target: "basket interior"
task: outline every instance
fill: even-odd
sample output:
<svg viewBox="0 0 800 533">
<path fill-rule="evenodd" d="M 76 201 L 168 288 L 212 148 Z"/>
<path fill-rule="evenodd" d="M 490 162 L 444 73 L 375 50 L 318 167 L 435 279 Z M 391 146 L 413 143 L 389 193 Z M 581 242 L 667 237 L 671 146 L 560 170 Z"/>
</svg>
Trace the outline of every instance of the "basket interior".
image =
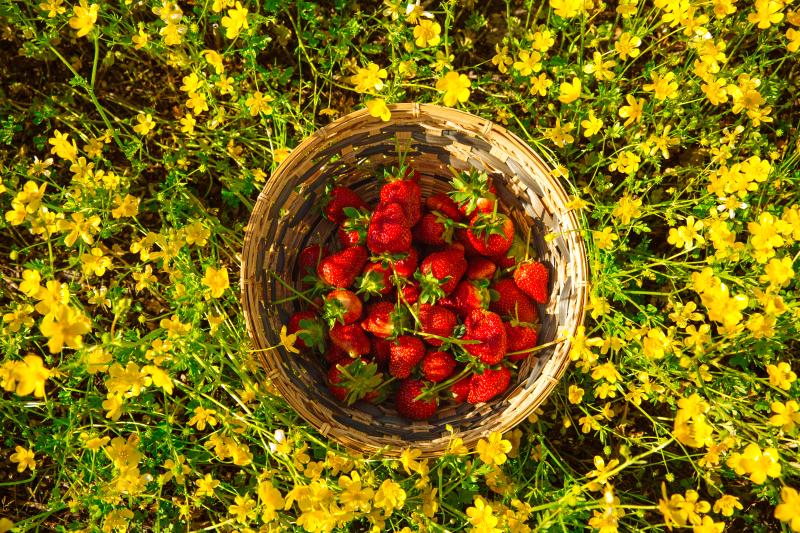
<svg viewBox="0 0 800 533">
<path fill-rule="evenodd" d="M 377 202 L 384 168 L 395 166 L 402 160 L 423 175 L 420 184 L 424 195 L 451 190 L 449 165 L 459 170 L 478 169 L 491 175 L 500 199 L 523 237 L 531 229 L 531 246 L 551 271 L 551 297 L 547 304 L 538 306 L 540 319 L 539 344 L 552 342 L 565 321 L 573 320 L 574 291 L 572 284 L 569 248 L 559 226 L 559 219 L 546 204 L 553 201 L 548 191 L 533 179 L 524 179 L 530 173 L 514 158 L 496 158 L 492 145 L 480 136 L 460 131 L 432 130 L 423 123 L 385 125 L 379 133 L 340 132 L 333 140 L 318 140 L 303 152 L 303 159 L 292 160 L 279 183 L 272 180 L 262 195 L 269 195 L 270 208 L 266 215 L 267 227 L 252 229 L 261 244 L 255 257 L 257 313 L 253 320 L 259 321 L 269 345 L 279 344 L 278 331 L 301 306 L 296 302 L 270 304 L 291 296 L 287 289 L 270 277 L 270 270 L 298 287 L 297 255 L 306 245 L 323 242 L 336 249 L 336 226 L 321 216 L 319 201 L 329 180 L 355 189 L 372 208 Z M 378 406 L 361 401 L 348 408 L 335 400 L 324 385 L 326 365 L 319 354 L 290 354 L 281 348 L 263 354 L 271 378 L 294 407 L 325 434 L 329 433 L 359 449 L 378 449 L 384 446 L 419 446 L 442 448 L 450 434 L 444 427 L 449 424 L 458 432 L 477 436 L 497 427 L 499 419 L 519 421 L 531 411 L 530 394 L 546 397 L 566 363 L 551 361 L 559 344 L 541 350 L 522 363 L 507 393 L 484 405 L 442 403 L 434 418 L 424 422 L 411 422 L 396 414 L 391 399 Z M 555 239 L 543 239 L 546 233 L 555 233 Z"/>
</svg>

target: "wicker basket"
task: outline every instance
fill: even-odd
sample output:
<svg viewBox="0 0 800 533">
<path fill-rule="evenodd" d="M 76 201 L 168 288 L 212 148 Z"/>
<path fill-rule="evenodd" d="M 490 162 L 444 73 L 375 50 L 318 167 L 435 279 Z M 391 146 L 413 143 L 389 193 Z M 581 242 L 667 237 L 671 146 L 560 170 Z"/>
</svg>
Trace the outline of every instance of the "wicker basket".
<svg viewBox="0 0 800 533">
<path fill-rule="evenodd" d="M 384 123 L 364 110 L 356 111 L 322 128 L 295 148 L 271 176 L 258 198 L 245 234 L 241 275 L 242 300 L 248 331 L 269 378 L 291 406 L 321 433 L 359 452 L 396 455 L 409 446 L 421 449 L 424 457 L 444 453 L 452 434 L 444 428 L 449 424 L 469 447 L 493 430 L 506 431 L 525 419 L 549 395 L 568 365 L 569 338 L 583 321 L 587 280 L 587 261 L 576 215 L 566 208 L 567 194 L 539 155 L 514 134 L 493 123 L 470 114 L 433 105 L 405 103 L 390 106 L 391 119 Z M 291 294 L 270 276 L 271 271 L 297 284 L 295 263 L 298 252 L 311 242 L 330 241 L 337 228 L 321 216 L 318 203 L 329 178 L 357 190 L 370 205 L 376 204 L 380 185 L 376 177 L 384 166 L 397 165 L 399 153 L 424 176 L 420 184 L 424 195 L 448 190 L 449 165 L 463 171 L 473 167 L 492 175 L 502 203 L 509 208 L 518 231 L 532 228 L 531 242 L 551 272 L 551 294 L 548 304 L 539 308 L 542 323 L 539 335 L 540 343 L 553 343 L 525 360 L 507 393 L 486 404 L 441 407 L 430 421 L 413 423 L 398 416 L 389 400 L 379 407 L 361 402 L 349 408 L 337 402 L 324 386 L 325 370 L 321 358 L 291 354 L 283 349 L 264 350 L 279 343 L 279 330 L 299 307 L 295 301 L 271 306 Z M 543 239 L 550 232 L 555 238 Z"/>
</svg>

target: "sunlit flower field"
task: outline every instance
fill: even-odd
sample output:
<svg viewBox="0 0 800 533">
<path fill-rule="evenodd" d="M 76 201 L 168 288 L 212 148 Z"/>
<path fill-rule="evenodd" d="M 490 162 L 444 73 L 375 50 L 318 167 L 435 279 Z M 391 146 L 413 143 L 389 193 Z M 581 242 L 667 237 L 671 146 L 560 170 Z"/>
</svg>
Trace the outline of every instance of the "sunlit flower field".
<svg viewBox="0 0 800 533">
<path fill-rule="evenodd" d="M 430 531 L 519 532 L 628 531 L 759 532 L 800 531 L 800 363 L 798 283 L 800 248 L 800 7 L 790 0 L 600 0 L 376 2 L 248 0 L 23 0 L 0 3 L 0 317 L 0 531 Z M 289 408 L 262 373 L 251 350 L 239 302 L 240 253 L 249 213 L 264 182 L 300 141 L 321 126 L 358 108 L 389 121 L 393 102 L 429 102 L 462 109 L 507 126 L 552 162 L 582 223 L 592 278 L 586 322 L 570 340 L 572 364 L 550 399 L 514 431 L 491 434 L 470 449 L 455 434 L 446 456 L 423 460 L 416 449 L 405 449 L 399 459 L 353 454 L 321 436 Z"/>
</svg>

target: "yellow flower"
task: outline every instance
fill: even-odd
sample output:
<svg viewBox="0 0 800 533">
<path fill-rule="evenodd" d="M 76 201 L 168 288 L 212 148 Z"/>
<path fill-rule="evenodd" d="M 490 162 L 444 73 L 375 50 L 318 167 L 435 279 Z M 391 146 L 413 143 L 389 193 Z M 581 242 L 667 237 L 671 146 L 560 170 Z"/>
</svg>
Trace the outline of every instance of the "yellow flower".
<svg viewBox="0 0 800 533">
<path fill-rule="evenodd" d="M 123 199 L 119 194 L 115 196 L 114 201 L 116 205 L 111 211 L 112 217 L 115 219 L 126 217 L 134 217 L 138 215 L 138 211 L 140 199 L 127 193 Z"/>
<path fill-rule="evenodd" d="M 188 422 L 189 426 L 196 426 L 197 429 L 203 431 L 207 425 L 211 426 L 215 426 L 218 422 L 216 417 L 217 413 L 214 409 L 206 409 L 201 406 L 197 406 L 194 410 L 194 414 Z"/>
<path fill-rule="evenodd" d="M 386 69 L 380 68 L 376 63 L 369 63 L 366 68 L 358 68 L 356 74 L 350 77 L 350 82 L 355 85 L 355 91 L 361 93 L 369 93 L 382 90 L 384 84 L 383 80 L 386 79 L 388 74 Z"/>
<path fill-rule="evenodd" d="M 555 14 L 558 16 L 566 19 L 575 17 L 584 12 L 584 0 L 550 0 L 549 5 L 553 9 Z"/>
<path fill-rule="evenodd" d="M 84 253 L 80 255 L 81 267 L 84 275 L 88 276 L 93 274 L 97 276 L 103 276 L 107 269 L 112 269 L 112 261 L 111 257 L 105 255 L 102 249 L 98 247 L 93 247 L 89 253 Z"/>
<path fill-rule="evenodd" d="M 742 453 L 733 453 L 726 462 L 726 465 L 732 468 L 739 475 L 749 474 L 749 479 L 756 484 L 761 484 L 765 482 L 767 477 L 776 478 L 781 475 L 781 467 L 778 452 L 775 448 L 766 448 L 762 450 L 756 443 L 749 443 Z"/>
<path fill-rule="evenodd" d="M 414 27 L 413 32 L 416 45 L 420 47 L 436 46 L 440 41 L 440 36 L 441 28 L 439 24 L 432 20 L 421 20 L 418 25 Z"/>
<path fill-rule="evenodd" d="M 300 353 L 299 349 L 295 345 L 297 341 L 297 333 L 287 334 L 287 327 L 283 325 L 280 331 L 280 340 L 285 349 L 291 353 L 295 353 L 296 354 Z"/>
<path fill-rule="evenodd" d="M 798 424 L 800 426 L 800 406 L 796 400 L 790 400 L 785 403 L 775 402 L 771 403 L 771 408 L 774 414 L 769 420 L 770 425 L 781 427 L 782 430 L 788 433 L 793 432 Z"/>
<path fill-rule="evenodd" d="M 576 405 L 581 403 L 584 395 L 584 389 L 575 385 L 570 385 L 568 392 L 568 399 L 570 403 Z"/>
<path fill-rule="evenodd" d="M 694 216 L 689 216 L 686 220 L 686 225 L 676 228 L 672 228 L 669 230 L 667 242 L 674 245 L 679 248 L 683 248 L 688 251 L 695 247 L 703 244 L 705 240 L 700 233 L 704 226 L 702 221 L 695 221 Z"/>
<path fill-rule="evenodd" d="M 211 267 L 207 267 L 202 282 L 210 291 L 210 296 L 213 298 L 220 298 L 229 287 L 229 281 L 227 269 L 224 266 L 218 269 Z"/>
<path fill-rule="evenodd" d="M 41 333 L 48 338 L 48 347 L 51 353 L 57 353 L 62 351 L 64 345 L 74 349 L 82 347 L 82 336 L 90 332 L 92 328 L 91 321 L 81 312 L 68 305 L 59 305 L 44 317 L 40 326 Z"/>
<path fill-rule="evenodd" d="M 205 496 L 214 496 L 214 490 L 220 483 L 219 481 L 213 478 L 211 474 L 205 474 L 204 477 L 197 480 L 195 482 L 198 487 L 196 493 L 195 491 L 195 496 L 201 498 Z"/>
<path fill-rule="evenodd" d="M 217 75 L 222 74 L 224 71 L 223 57 L 216 51 L 207 49 L 202 52 L 202 53 L 207 63 L 213 67 Z"/>
<path fill-rule="evenodd" d="M 758 29 L 764 29 L 768 28 L 773 24 L 777 24 L 782 20 L 784 16 L 782 12 L 783 4 L 781 1 L 773 0 L 755 0 L 755 12 L 748 14 L 748 21 L 753 24 L 757 24 Z"/>
<path fill-rule="evenodd" d="M 61 158 L 70 161 L 75 161 L 77 157 L 77 147 L 74 140 L 69 141 L 69 134 L 65 133 L 63 134 L 58 131 L 60 130 L 54 130 L 54 136 L 47 141 L 52 146 L 51 153 L 56 155 Z"/>
<path fill-rule="evenodd" d="M 593 74 L 596 80 L 605 80 L 607 81 L 613 79 L 615 73 L 610 69 L 616 65 L 616 61 L 610 60 L 604 61 L 601 52 L 595 51 L 591 62 L 585 64 L 583 68 L 583 72 L 589 74 Z"/>
<path fill-rule="evenodd" d="M 406 493 L 399 484 L 386 478 L 382 483 L 376 492 L 373 502 L 374 506 L 384 511 L 384 516 L 388 517 L 397 509 L 401 509 L 404 505 L 406 497 Z"/>
<path fill-rule="evenodd" d="M 492 465 L 500 465 L 504 463 L 507 458 L 506 454 L 511 450 L 512 446 L 510 442 L 503 439 L 500 432 L 495 431 L 490 433 L 488 441 L 484 439 L 480 439 L 476 447 L 478 453 L 481 460 L 485 463 Z"/>
<path fill-rule="evenodd" d="M 498 526 L 498 518 L 493 515 L 493 511 L 491 505 L 480 496 L 475 496 L 473 506 L 466 509 L 466 513 L 469 523 L 473 526 L 470 531 L 476 533 L 490 533 L 502 531 L 494 526 Z"/>
<path fill-rule="evenodd" d="M 559 90 L 560 90 L 559 101 L 565 104 L 568 104 L 573 102 L 580 98 L 581 88 L 581 80 L 575 76 L 571 82 L 565 82 L 561 84 Z"/>
<path fill-rule="evenodd" d="M 628 32 L 623 32 L 619 37 L 615 43 L 615 49 L 620 59 L 624 60 L 629 57 L 634 58 L 640 54 L 639 46 L 641 45 L 641 40 L 639 37 L 633 36 Z"/>
<path fill-rule="evenodd" d="M 400 462 L 407 474 L 411 475 L 410 474 L 418 469 L 420 464 L 416 459 L 420 457 L 421 453 L 422 453 L 420 449 L 412 448 L 405 448 L 401 454 L 400 458 Z"/>
<path fill-rule="evenodd" d="M 628 105 L 620 107 L 619 112 L 619 116 L 627 119 L 623 125 L 627 126 L 634 122 L 640 122 L 643 115 L 643 108 L 645 101 L 643 98 L 639 101 L 634 97 L 629 94 L 625 96 Z"/>
<path fill-rule="evenodd" d="M 180 119 L 181 128 L 181 132 L 186 133 L 190 135 L 194 133 L 194 129 L 196 124 L 196 120 L 192 113 L 188 113 Z"/>
<path fill-rule="evenodd" d="M 248 10 L 242 6 L 240 2 L 236 0 L 234 9 L 228 10 L 227 15 L 222 18 L 221 24 L 226 30 L 225 34 L 228 39 L 236 39 L 241 31 L 241 30 L 249 27 L 247 19 Z"/>
<path fill-rule="evenodd" d="M 552 128 L 548 128 L 545 132 L 545 138 L 549 139 L 558 147 L 563 147 L 574 142 L 574 138 L 571 133 L 575 126 L 570 122 L 561 126 L 560 119 L 556 119 L 556 125 Z"/>
<path fill-rule="evenodd" d="M 733 515 L 735 509 L 743 510 L 743 507 L 739 500 L 736 496 L 724 494 L 714 502 L 713 511 L 727 517 L 729 517 Z"/>
<path fill-rule="evenodd" d="M 386 104 L 384 99 L 377 98 L 369 101 L 366 104 L 368 110 L 370 115 L 376 118 L 380 118 L 384 122 L 388 121 L 391 117 L 391 113 Z"/>
<path fill-rule="evenodd" d="M 784 36 L 790 41 L 787 45 L 787 50 L 792 53 L 797 52 L 800 48 L 800 31 L 793 28 L 788 28 Z"/>
<path fill-rule="evenodd" d="M 42 290 L 41 283 L 41 276 L 38 270 L 24 269 L 22 275 L 22 280 L 18 287 L 21 292 L 30 297 L 34 297 Z"/>
<path fill-rule="evenodd" d="M 614 233 L 611 227 L 607 227 L 600 231 L 592 231 L 593 239 L 594 242 L 597 247 L 602 250 L 608 250 L 612 248 L 614 241 L 619 239 L 618 235 Z"/>
<path fill-rule="evenodd" d="M 710 516 L 703 516 L 701 522 L 693 525 L 693 533 L 723 533 L 725 526 L 725 522 L 714 522 Z"/>
<path fill-rule="evenodd" d="M 33 451 L 20 446 L 15 447 L 16 452 L 12 454 L 9 459 L 13 463 L 17 463 L 17 471 L 20 473 L 24 472 L 26 469 L 35 470 L 36 466 L 35 455 Z"/>
<path fill-rule="evenodd" d="M 243 496 L 237 495 L 235 498 L 235 504 L 230 506 L 228 509 L 229 513 L 235 517 L 237 522 L 245 524 L 249 522 L 255 514 L 256 502 L 248 495 Z"/>
<path fill-rule="evenodd" d="M 96 22 L 100 6 L 96 4 L 88 5 L 86 0 L 80 0 L 79 5 L 73 8 L 73 17 L 69 19 L 69 24 L 73 29 L 77 30 L 77 37 L 85 37 L 92 29 Z"/>
<path fill-rule="evenodd" d="M 652 83 L 643 85 L 643 90 L 647 92 L 655 92 L 654 96 L 657 100 L 662 101 L 668 98 L 673 99 L 677 97 L 678 93 L 678 83 L 674 81 L 675 76 L 673 72 L 668 72 L 663 76 L 652 70 L 650 74 Z"/>
<path fill-rule="evenodd" d="M 54 373 L 45 367 L 40 356 L 31 354 L 25 356 L 22 361 L 14 361 L 10 369 L 9 381 L 6 385 L 6 390 L 15 390 L 15 393 L 20 396 L 26 396 L 33 393 L 34 397 L 41 398 L 45 396 L 45 383 Z"/>
<path fill-rule="evenodd" d="M 536 77 L 531 77 L 531 83 L 530 94 L 533 95 L 546 96 L 548 89 L 553 85 L 553 81 L 548 78 L 546 73 L 542 72 Z"/>
<path fill-rule="evenodd" d="M 150 376 L 153 385 L 163 389 L 167 395 L 171 395 L 173 391 L 173 384 L 172 379 L 166 371 L 157 366 L 151 365 L 147 365 L 142 368 L 142 372 Z"/>
<path fill-rule="evenodd" d="M 593 109 L 590 113 L 588 118 L 583 120 L 581 123 L 582 128 L 584 129 L 583 134 L 585 137 L 589 138 L 595 135 L 602 129 L 603 125 L 603 121 L 595 116 Z"/>
<path fill-rule="evenodd" d="M 63 5 L 63 0 L 48 0 L 47 2 L 43 2 L 38 5 L 40 10 L 48 12 L 47 15 L 48 18 L 53 18 L 60 14 L 62 14 L 67 10 Z"/>
<path fill-rule="evenodd" d="M 155 128 L 155 123 L 151 114 L 149 113 L 145 114 L 141 113 L 137 115 L 137 120 L 138 124 L 134 126 L 133 130 L 137 133 L 144 136 L 146 135 Z"/>
<path fill-rule="evenodd" d="M 132 41 L 134 44 L 134 48 L 137 50 L 141 49 L 146 46 L 149 41 L 149 34 L 145 33 L 144 27 L 139 27 L 137 34 L 132 37 Z"/>
<path fill-rule="evenodd" d="M 275 519 L 277 516 L 276 510 L 283 509 L 285 504 L 285 500 L 279 490 L 269 480 L 265 480 L 258 483 L 258 497 L 262 510 L 261 518 L 263 522 L 269 522 Z M 369 508 L 372 491 L 370 488 L 365 491 L 367 509 Z"/>
<path fill-rule="evenodd" d="M 779 520 L 788 524 L 792 531 L 796 532 L 800 532 L 800 495 L 796 489 L 784 485 L 781 490 L 781 503 L 776 506 L 774 513 L 774 517 Z"/>
<path fill-rule="evenodd" d="M 466 75 L 454 71 L 450 71 L 443 77 L 437 80 L 435 88 L 439 91 L 444 91 L 444 104 L 450 107 L 454 106 L 459 102 L 464 103 L 469 99 L 470 93 L 471 82 Z"/>
<path fill-rule="evenodd" d="M 498 42 L 495 46 L 496 54 L 492 58 L 492 64 L 496 65 L 501 73 L 508 73 L 508 65 L 511 65 L 513 63 L 513 59 L 509 55 L 508 45 L 501 47 Z"/>
<path fill-rule="evenodd" d="M 262 113 L 268 115 L 272 115 L 273 108 L 268 104 L 274 100 L 272 96 L 268 95 L 263 95 L 260 91 L 256 91 L 247 99 L 245 103 L 249 110 L 251 116 L 256 116 Z"/>
<path fill-rule="evenodd" d="M 530 52 L 524 50 L 519 52 L 519 60 L 513 63 L 513 68 L 519 72 L 523 76 L 529 76 L 534 72 L 538 72 L 542 70 L 541 60 L 542 58 L 540 53 L 536 51 Z"/>
<path fill-rule="evenodd" d="M 765 267 L 765 274 L 760 277 L 759 282 L 764 283 L 769 282 L 770 285 L 778 287 L 786 286 L 794 277 L 794 273 L 792 265 L 793 261 L 791 257 L 787 256 L 781 259 L 773 258 L 769 261 Z"/>
<path fill-rule="evenodd" d="M 797 375 L 791 370 L 791 366 L 786 362 L 780 362 L 776 365 L 770 363 L 766 368 L 769 378 L 770 385 L 786 390 L 791 389 L 791 384 L 797 379 Z"/>
</svg>

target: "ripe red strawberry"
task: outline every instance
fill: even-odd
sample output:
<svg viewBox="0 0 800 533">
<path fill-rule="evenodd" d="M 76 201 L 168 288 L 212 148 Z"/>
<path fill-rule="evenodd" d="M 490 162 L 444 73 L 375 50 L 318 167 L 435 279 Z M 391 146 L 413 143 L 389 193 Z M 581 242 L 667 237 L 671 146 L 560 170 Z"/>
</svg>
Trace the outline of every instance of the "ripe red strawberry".
<svg viewBox="0 0 800 533">
<path fill-rule="evenodd" d="M 298 264 L 300 271 L 302 277 L 309 274 L 314 275 L 316 272 L 317 266 L 320 260 L 328 254 L 327 248 L 323 247 L 318 244 L 314 244 L 306 247 L 301 251 L 298 257 Z"/>
<path fill-rule="evenodd" d="M 440 246 L 452 241 L 453 231 L 452 220 L 444 216 L 432 213 L 425 213 L 412 231 L 412 235 L 414 240 L 421 243 L 434 246 Z"/>
<path fill-rule="evenodd" d="M 363 239 L 357 230 L 352 230 L 348 231 L 341 227 L 337 231 L 337 236 L 343 247 L 346 247 L 365 244 L 365 239 Z"/>
<path fill-rule="evenodd" d="M 425 203 L 427 208 L 431 211 L 437 211 L 450 218 L 456 221 L 461 221 L 462 215 L 457 205 L 446 193 L 434 193 L 427 198 Z"/>
<path fill-rule="evenodd" d="M 508 255 L 497 255 L 490 258 L 497 264 L 499 268 L 509 268 L 515 266 L 517 262 L 515 257 Z"/>
<path fill-rule="evenodd" d="M 340 288 L 346 288 L 352 285 L 356 277 L 361 271 L 367 260 L 367 250 L 362 246 L 353 246 L 327 256 L 322 259 L 317 267 L 317 274 L 323 281 L 332 286 Z"/>
<path fill-rule="evenodd" d="M 467 238 L 472 247 L 482 255 L 487 256 L 493 256 L 506 254 L 512 245 L 514 236 L 514 225 L 510 218 L 503 214 L 483 213 L 473 217 L 470 222 L 470 226 L 467 232 Z"/>
<path fill-rule="evenodd" d="M 466 331 L 463 340 L 479 340 L 479 343 L 463 344 L 464 349 L 472 355 L 479 358 L 481 362 L 490 365 L 498 363 L 502 360 L 507 350 L 507 341 L 505 329 L 501 318 L 495 313 L 481 309 L 476 309 L 470 312 L 465 322 Z"/>
<path fill-rule="evenodd" d="M 348 392 L 346 388 L 341 386 L 337 386 L 342 380 L 342 374 L 336 364 L 333 364 L 328 370 L 327 375 L 328 387 L 333 396 L 340 402 L 344 402 Z M 343 367 L 346 363 L 342 363 Z"/>
<path fill-rule="evenodd" d="M 290 318 L 287 327 L 287 333 L 291 335 L 296 333 L 301 329 L 300 322 L 303 320 L 310 320 L 317 321 L 317 316 L 313 311 L 305 310 L 293 314 Z M 303 350 L 308 348 L 307 344 L 299 337 L 294 344 L 298 349 Z"/>
<path fill-rule="evenodd" d="M 423 260 L 420 268 L 422 276 L 420 280 L 422 293 L 422 301 L 431 301 L 424 297 L 426 293 L 435 295 L 433 299 L 449 295 L 456 287 L 467 268 L 466 260 L 461 252 L 453 250 L 432 253 Z"/>
<path fill-rule="evenodd" d="M 330 191 L 324 209 L 326 217 L 331 221 L 337 224 L 341 224 L 346 217 L 343 209 L 347 207 L 359 208 L 366 207 L 366 205 L 359 195 L 347 187 L 339 186 Z"/>
<path fill-rule="evenodd" d="M 481 282 L 479 281 L 473 282 L 464 280 L 459 283 L 454 291 L 447 297 L 440 300 L 439 303 L 444 306 L 453 309 L 463 320 L 467 317 L 473 309 L 484 309 L 488 307 L 490 300 L 490 294 L 486 286 L 486 281 Z"/>
<path fill-rule="evenodd" d="M 400 290 L 402 294 L 403 298 L 407 304 L 412 304 L 416 303 L 419 299 L 420 293 L 420 289 L 419 282 L 414 281 L 404 285 Z"/>
<path fill-rule="evenodd" d="M 531 297 L 537 302 L 541 304 L 546 303 L 548 298 L 548 287 L 549 273 L 544 264 L 536 261 L 529 261 L 520 264 L 514 272 L 513 277 L 516 284 L 520 289 Z"/>
<path fill-rule="evenodd" d="M 436 398 L 415 400 L 423 391 L 425 385 L 423 381 L 414 379 L 404 379 L 400 384 L 395 397 L 395 405 L 398 412 L 403 417 L 414 420 L 426 420 L 435 414 L 437 407 Z"/>
<path fill-rule="evenodd" d="M 411 225 L 404 209 L 399 203 L 390 203 L 386 204 L 379 204 L 373 213 L 369 225 L 367 235 L 367 245 L 372 253 L 376 254 L 387 253 L 404 253 L 410 250 L 412 237 L 410 229 Z"/>
<path fill-rule="evenodd" d="M 335 364 L 338 362 L 345 360 L 350 359 L 350 356 L 343 350 L 334 344 L 333 343 L 329 343 L 324 355 L 325 361 L 331 364 Z"/>
<path fill-rule="evenodd" d="M 363 270 L 362 275 L 357 281 L 358 293 L 368 296 L 375 295 L 384 295 L 389 293 L 392 289 L 391 277 L 392 273 L 391 268 L 386 268 L 379 262 L 375 263 L 367 263 Z"/>
<path fill-rule="evenodd" d="M 433 382 L 440 382 L 449 378 L 453 373 L 457 363 L 454 357 L 449 353 L 441 351 L 429 352 L 423 359 L 421 363 L 421 370 L 425 378 Z"/>
<path fill-rule="evenodd" d="M 419 338 L 409 335 L 401 335 L 390 346 L 390 352 L 389 373 L 393 376 L 403 379 L 408 377 L 411 373 L 416 365 L 421 361 L 425 354 L 425 348 L 423 343 Z"/>
<path fill-rule="evenodd" d="M 469 393 L 470 385 L 471 380 L 472 376 L 466 376 L 455 383 L 451 385 L 450 389 L 453 399 L 458 403 L 462 403 L 466 401 Z"/>
<path fill-rule="evenodd" d="M 503 317 L 511 318 L 519 322 L 531 323 L 536 320 L 537 314 L 534 302 L 522 291 L 517 286 L 513 280 L 509 278 L 505 278 L 498 281 L 491 287 L 492 293 L 492 301 L 489 309 Z"/>
<path fill-rule="evenodd" d="M 454 329 L 458 322 L 455 314 L 447 308 L 439 305 L 421 304 L 419 307 L 418 315 L 423 333 L 436 335 L 442 337 L 452 337 Z M 444 341 L 434 338 L 425 337 L 424 341 L 433 346 L 441 346 Z"/>
<path fill-rule="evenodd" d="M 487 258 L 478 256 L 479 257 L 473 257 L 468 260 L 468 268 L 465 275 L 468 280 L 485 279 L 492 279 L 497 270 L 497 266 L 494 262 Z"/>
<path fill-rule="evenodd" d="M 370 215 L 367 209 L 357 209 L 350 207 L 344 207 L 345 218 L 337 231 L 337 236 L 344 247 L 358 245 L 362 245 L 366 243 L 367 232 L 370 219 Z"/>
<path fill-rule="evenodd" d="M 323 316 L 331 323 L 335 322 L 345 324 L 350 324 L 360 319 L 363 308 L 361 301 L 356 294 L 349 290 L 345 289 L 336 289 L 327 294 L 323 308 Z"/>
<path fill-rule="evenodd" d="M 329 336 L 332 343 L 346 352 L 352 357 L 368 354 L 371 348 L 370 342 L 364 331 L 359 324 L 352 324 L 344 325 L 337 323 L 330 329 Z"/>
<path fill-rule="evenodd" d="M 537 330 L 533 326 L 524 324 L 516 325 L 506 322 L 505 327 L 508 343 L 508 359 L 511 361 L 518 361 L 524 359 L 532 353 L 526 350 L 534 348 L 537 343 Z M 524 352 L 515 354 L 514 352 Z"/>
<path fill-rule="evenodd" d="M 366 317 L 361 323 L 362 328 L 367 331 L 378 337 L 386 338 L 393 334 L 394 330 L 394 326 L 391 315 L 395 310 L 395 305 L 390 302 L 378 302 L 368 307 Z"/>
<path fill-rule="evenodd" d="M 400 277 L 408 278 L 412 277 L 415 271 L 417 270 L 419 254 L 416 248 L 412 247 L 404 258 L 394 262 L 394 270 Z"/>
<path fill-rule="evenodd" d="M 406 214 L 410 226 L 414 226 L 419 220 L 421 216 L 421 191 L 419 186 L 415 181 L 402 179 L 388 182 L 381 188 L 380 195 L 380 200 L 381 204 L 399 203 L 403 208 Z"/>
<path fill-rule="evenodd" d="M 459 207 L 460 212 L 467 216 L 471 216 L 476 212 L 491 212 L 494 208 L 495 189 L 486 173 L 472 170 L 468 172 L 462 172 L 455 175 L 451 182 L 452 190 L 448 193 Z"/>
<path fill-rule="evenodd" d="M 390 355 L 390 350 L 391 342 L 382 337 L 372 336 L 370 340 L 372 344 L 372 353 L 375 361 L 381 368 L 388 366 Z"/>
<path fill-rule="evenodd" d="M 476 200 L 476 205 L 475 209 L 471 210 L 465 205 L 463 204 L 458 207 L 462 215 L 469 217 L 477 213 L 492 213 L 494 209 L 495 200 L 489 198 L 481 197 Z"/>
<path fill-rule="evenodd" d="M 504 392 L 509 386 L 511 379 L 511 373 L 509 369 L 504 367 L 496 369 L 486 368 L 482 374 L 474 374 L 471 379 L 467 401 L 473 404 L 486 402 Z"/>
</svg>

